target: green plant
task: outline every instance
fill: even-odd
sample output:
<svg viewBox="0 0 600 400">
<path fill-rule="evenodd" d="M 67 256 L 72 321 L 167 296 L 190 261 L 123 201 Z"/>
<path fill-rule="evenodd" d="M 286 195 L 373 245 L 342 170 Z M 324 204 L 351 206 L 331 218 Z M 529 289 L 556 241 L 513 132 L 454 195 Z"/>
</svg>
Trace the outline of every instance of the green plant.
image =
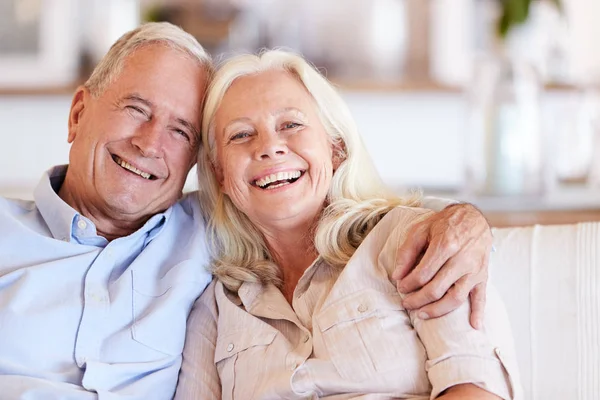
<svg viewBox="0 0 600 400">
<path fill-rule="evenodd" d="M 505 37 L 511 28 L 512 27 L 524 23 L 527 19 L 529 15 L 530 4 L 536 0 L 500 0 L 502 12 L 497 26 L 498 32 L 501 37 Z M 561 0 L 545 0 L 552 2 L 560 11 L 561 7 Z"/>
</svg>

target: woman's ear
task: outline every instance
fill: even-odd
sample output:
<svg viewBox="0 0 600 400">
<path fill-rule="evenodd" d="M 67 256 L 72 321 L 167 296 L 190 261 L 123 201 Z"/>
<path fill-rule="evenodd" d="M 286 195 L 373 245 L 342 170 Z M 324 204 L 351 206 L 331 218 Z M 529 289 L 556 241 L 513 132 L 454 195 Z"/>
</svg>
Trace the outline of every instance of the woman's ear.
<svg viewBox="0 0 600 400">
<path fill-rule="evenodd" d="M 209 162 L 213 173 L 220 188 L 225 194 L 226 192 L 224 186 L 224 176 L 222 168 L 220 166 L 216 160 L 214 161 L 210 160 Z"/>
<path fill-rule="evenodd" d="M 80 126 L 81 118 L 83 114 L 86 107 L 86 101 L 88 101 L 89 96 L 89 92 L 84 86 L 80 86 L 76 91 L 73 97 L 69 115 L 68 126 L 68 143 L 72 143 L 75 139 Z"/>
<path fill-rule="evenodd" d="M 342 139 L 337 139 L 332 145 L 332 161 L 333 171 L 335 172 L 346 158 L 346 150 L 345 145 Z"/>
</svg>

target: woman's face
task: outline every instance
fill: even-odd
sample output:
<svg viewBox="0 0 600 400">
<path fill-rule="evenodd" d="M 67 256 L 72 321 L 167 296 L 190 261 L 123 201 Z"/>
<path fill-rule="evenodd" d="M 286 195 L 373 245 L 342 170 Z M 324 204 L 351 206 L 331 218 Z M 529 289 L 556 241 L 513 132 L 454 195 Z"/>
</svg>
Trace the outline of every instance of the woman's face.
<svg viewBox="0 0 600 400">
<path fill-rule="evenodd" d="M 236 207 L 246 214 L 255 225 L 266 228 L 287 229 L 312 223 L 322 210 L 331 182 L 333 171 L 332 159 L 333 147 L 319 118 L 316 104 L 307 90 L 293 75 L 284 71 L 269 71 L 254 75 L 238 78 L 227 91 L 215 115 L 215 146 L 217 155 L 215 171 L 223 191 L 229 196 Z"/>
</svg>

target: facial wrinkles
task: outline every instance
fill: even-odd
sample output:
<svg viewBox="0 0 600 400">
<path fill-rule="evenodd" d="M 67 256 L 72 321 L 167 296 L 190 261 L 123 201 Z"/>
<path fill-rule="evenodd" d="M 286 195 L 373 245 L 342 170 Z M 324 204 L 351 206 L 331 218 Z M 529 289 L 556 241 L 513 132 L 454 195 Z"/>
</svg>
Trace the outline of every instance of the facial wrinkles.
<svg viewBox="0 0 600 400">
<path fill-rule="evenodd" d="M 189 169 L 193 165 L 195 136 L 200 118 L 201 93 L 206 86 L 206 74 L 201 72 L 195 63 L 174 61 L 178 53 L 172 49 L 160 46 L 153 46 L 138 49 L 128 58 L 121 72 L 99 96 L 92 96 L 83 88 L 73 107 L 68 140 L 73 141 L 69 159 L 70 165 L 63 193 L 80 212 L 94 208 L 94 212 L 83 212 L 105 232 L 115 231 L 117 225 L 128 225 L 127 229 L 135 229 L 145 218 L 168 207 L 179 197 Z M 135 135 L 145 133 L 149 121 L 156 122 L 161 135 L 162 159 L 142 156 L 129 140 Z M 113 154 L 139 170 L 156 175 L 164 179 L 146 180 L 132 172 L 122 172 L 129 168 L 114 162 Z M 176 128 L 188 133 L 191 141 L 181 140 Z M 126 106 L 136 106 L 137 111 Z"/>
<path fill-rule="evenodd" d="M 240 131 L 249 130 L 254 131 L 256 126 L 260 129 L 267 129 L 282 137 L 291 152 L 285 157 L 285 163 L 293 168 L 314 170 L 302 178 L 306 189 L 312 186 L 312 193 L 319 192 L 320 197 L 324 196 L 331 169 L 331 145 L 326 138 L 315 139 L 312 135 L 321 134 L 319 124 L 313 128 L 310 122 L 318 119 L 316 107 L 312 98 L 304 88 L 287 90 L 288 83 L 282 84 L 279 92 L 264 90 L 264 82 L 271 82 L 278 86 L 280 74 L 274 74 L 272 79 L 263 76 L 243 78 L 232 85 L 224 97 L 215 115 L 215 128 L 217 161 L 222 167 L 224 186 L 232 185 L 230 196 L 243 198 L 245 193 L 253 189 L 248 181 L 262 172 L 253 160 L 252 166 L 246 168 L 242 179 L 238 180 L 243 186 L 233 188 L 236 181 L 228 177 L 229 172 L 226 168 L 232 168 L 231 172 L 243 170 L 238 168 L 241 159 L 245 159 L 247 164 L 251 163 L 245 143 L 239 147 L 235 144 L 225 146 L 230 136 Z M 318 160 L 322 155 L 318 152 L 311 156 L 304 140 L 325 140 L 329 149 L 328 161 Z M 300 123 L 302 127 L 297 130 L 286 131 L 283 127 L 287 122 Z M 238 156 L 237 165 L 228 157 Z M 301 135 L 294 135 L 301 130 L 307 130 Z M 310 135 L 310 139 L 305 138 L 304 134 Z M 252 137 L 249 141 L 257 139 Z M 302 112 L 308 109 L 308 113 Z M 223 136 L 219 139 L 219 133 Z"/>
<path fill-rule="evenodd" d="M 120 101 L 119 107 L 130 113 L 132 118 L 138 118 L 142 120 L 141 124 L 157 124 L 159 127 L 147 127 L 144 129 L 159 129 L 158 137 L 153 140 L 160 140 L 159 146 L 163 149 L 162 154 L 160 158 L 164 159 L 162 164 L 167 170 L 170 165 L 175 164 L 182 163 L 179 157 L 183 156 L 190 159 L 185 165 L 190 168 L 193 164 L 193 155 L 199 142 L 197 139 L 197 129 L 192 123 L 179 116 L 172 116 L 168 110 L 157 110 L 155 105 L 151 102 L 145 99 L 139 94 L 130 94 Z M 187 134 L 188 138 L 174 136 L 180 134 L 176 130 L 181 130 Z M 142 112 L 127 109 L 132 105 L 140 108 Z M 166 170 L 163 178 L 168 178 L 169 174 Z M 152 159 L 153 157 L 145 157 Z"/>
</svg>

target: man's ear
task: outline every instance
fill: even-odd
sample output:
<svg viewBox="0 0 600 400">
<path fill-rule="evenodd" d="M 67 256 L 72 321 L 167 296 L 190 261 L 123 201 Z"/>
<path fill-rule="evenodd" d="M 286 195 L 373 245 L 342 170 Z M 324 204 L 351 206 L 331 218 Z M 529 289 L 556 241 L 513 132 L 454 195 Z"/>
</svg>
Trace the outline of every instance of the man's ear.
<svg viewBox="0 0 600 400">
<path fill-rule="evenodd" d="M 88 101 L 90 94 L 87 88 L 81 86 L 77 88 L 72 100 L 69 116 L 68 127 L 68 143 L 72 143 L 76 136 L 78 129 L 80 125 L 80 121 L 83 113 L 86 107 L 86 102 Z"/>
</svg>

